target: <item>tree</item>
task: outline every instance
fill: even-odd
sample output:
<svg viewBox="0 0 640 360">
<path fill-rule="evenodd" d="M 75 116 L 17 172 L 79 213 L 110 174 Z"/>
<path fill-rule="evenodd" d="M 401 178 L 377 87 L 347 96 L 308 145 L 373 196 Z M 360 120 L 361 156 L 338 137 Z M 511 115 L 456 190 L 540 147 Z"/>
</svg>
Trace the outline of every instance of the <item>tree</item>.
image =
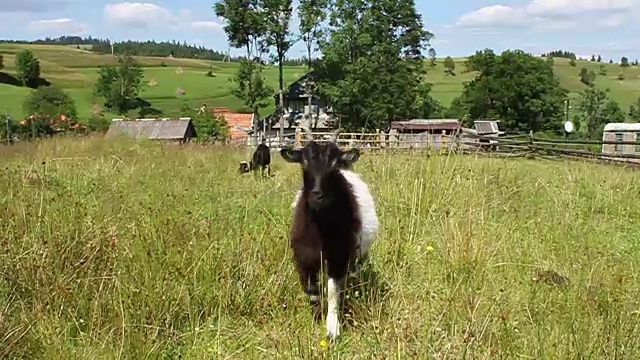
<svg viewBox="0 0 640 360">
<path fill-rule="evenodd" d="M 583 67 L 579 73 L 580 81 L 584 84 L 588 86 L 594 86 L 595 78 L 596 80 L 596 75 L 594 71 L 590 71 Z"/>
<path fill-rule="evenodd" d="M 413 1 L 387 0 L 368 0 L 356 1 L 336 0 L 332 7 L 327 40 L 321 44 L 322 57 L 317 66 L 319 91 L 330 101 L 334 110 L 341 115 L 341 126 L 350 129 L 373 129 L 387 127 L 392 119 L 413 117 L 420 111 L 424 111 L 432 103 L 424 99 L 428 95 L 428 86 L 424 85 L 426 75 L 422 52 L 429 48 L 428 43 L 432 35 L 424 29 L 421 17 L 417 12 Z"/>
<path fill-rule="evenodd" d="M 599 70 L 599 74 L 603 76 L 606 76 L 607 75 L 607 71 L 605 66 L 604 65 L 600 65 Z"/>
<path fill-rule="evenodd" d="M 265 84 L 262 74 L 262 56 L 268 47 L 267 36 L 269 29 L 262 0 L 221 0 L 213 5 L 217 16 L 225 19 L 227 24 L 223 28 L 227 36 L 229 44 L 235 48 L 244 48 L 246 52 L 246 58 L 241 60 L 237 75 L 232 80 L 237 86 L 231 91 L 235 96 L 243 101 L 245 105 L 257 113 L 260 108 L 267 107 L 263 100 L 272 94 L 273 90 Z M 279 20 L 281 14 L 277 14 Z"/>
<path fill-rule="evenodd" d="M 613 64 L 613 60 L 611 58 L 609 61 L 609 64 Z"/>
<path fill-rule="evenodd" d="M 16 73 L 18 80 L 22 82 L 24 86 L 33 86 L 40 77 L 41 68 L 38 60 L 30 50 L 23 50 L 17 53 L 15 60 Z"/>
<path fill-rule="evenodd" d="M 455 76 L 455 63 L 453 59 L 449 56 L 447 56 L 444 61 L 445 73 L 446 75 L 451 76 Z"/>
<path fill-rule="evenodd" d="M 624 73 L 622 72 L 621 71 L 618 75 L 618 80 L 620 81 L 624 81 L 625 77 Z"/>
<path fill-rule="evenodd" d="M 608 90 L 604 91 L 596 88 L 590 88 L 581 93 L 577 108 L 578 106 L 579 115 L 583 120 L 586 125 L 586 134 L 589 139 L 597 139 L 601 138 L 604 125 L 609 122 L 623 122 L 625 117 L 624 114 L 617 103 L 608 97 Z"/>
<path fill-rule="evenodd" d="M 236 76 L 231 80 L 237 84 L 231 91 L 234 96 L 243 101 L 244 105 L 251 109 L 255 114 L 259 114 L 259 109 L 267 107 L 270 104 L 264 100 L 269 99 L 274 92 L 272 88 L 266 84 L 265 80 L 262 74 L 262 66 L 258 63 L 244 59 L 242 59 L 239 65 L 239 70 Z"/>
<path fill-rule="evenodd" d="M 629 66 L 629 62 L 627 57 L 623 56 L 621 59 L 620 64 L 621 67 L 627 67 Z"/>
<path fill-rule="evenodd" d="M 602 60 L 601 56 L 599 55 L 598 54 L 597 61 L 598 62 L 600 63 Z"/>
<path fill-rule="evenodd" d="M 459 112 L 466 108 L 470 120 L 482 118 L 489 118 L 498 117 L 507 131 L 526 131 L 557 130 L 561 128 L 564 115 L 564 102 L 567 97 L 567 91 L 560 87 L 559 80 L 555 75 L 551 63 L 520 50 L 507 50 L 498 55 L 489 49 L 477 52 L 466 60 L 466 65 L 469 70 L 478 72 L 475 79 L 466 84 L 459 100 L 455 102 Z"/>
<path fill-rule="evenodd" d="M 326 19 L 325 13 L 329 3 L 329 0 L 300 0 L 298 8 L 300 21 L 299 29 L 307 51 L 307 64 L 309 69 L 311 69 L 311 53 L 318 46 L 323 33 L 322 29 L 320 24 Z"/>
<path fill-rule="evenodd" d="M 576 62 L 575 59 L 571 58 L 573 59 L 570 59 L 569 64 L 570 66 L 574 67 L 576 66 Z"/>
<path fill-rule="evenodd" d="M 31 92 L 24 101 L 23 106 L 24 113 L 43 115 L 53 119 L 58 118 L 62 115 L 69 119 L 73 120 L 77 120 L 77 110 L 74 100 L 65 92 L 60 88 L 56 86 L 41 86 Z"/>
<path fill-rule="evenodd" d="M 632 104 L 629 109 L 628 116 L 630 121 L 633 122 L 639 122 L 640 120 L 640 97 L 636 100 L 635 104 Z"/>
<path fill-rule="evenodd" d="M 266 34 L 265 39 L 267 45 L 275 48 L 275 55 L 278 65 L 278 93 L 280 106 L 283 106 L 284 100 L 284 62 L 286 54 L 295 42 L 291 37 L 292 35 L 289 29 L 289 25 L 293 11 L 292 4 L 292 0 L 262 0 L 261 3 L 264 14 L 264 18 L 266 29 Z M 284 121 L 281 121 L 281 130 L 284 131 Z M 284 116 L 283 112 L 280 113 Z"/>
<path fill-rule="evenodd" d="M 244 48 L 246 52 L 246 60 L 252 60 L 255 54 L 259 59 L 265 50 L 264 36 L 267 30 L 259 0 L 222 0 L 214 4 L 213 8 L 217 16 L 226 19 L 226 24 L 223 29 L 227 35 L 227 39 L 230 45 L 235 48 Z"/>
<path fill-rule="evenodd" d="M 592 55 L 590 60 L 591 62 L 595 62 L 596 60 L 595 55 Z"/>
<path fill-rule="evenodd" d="M 430 67 L 437 67 L 436 58 L 437 55 L 435 50 L 432 46 L 428 51 L 429 63 Z"/>
<path fill-rule="evenodd" d="M 185 117 L 189 117 L 192 119 L 198 138 L 204 140 L 224 140 L 228 139 L 229 131 L 228 125 L 224 117 L 216 115 L 209 111 L 206 111 L 201 113 L 196 111 L 186 102 L 182 104 L 180 111 L 181 116 Z"/>
<path fill-rule="evenodd" d="M 102 97 L 106 100 L 105 107 L 111 110 L 115 110 L 120 114 L 125 114 L 129 110 L 137 108 L 140 104 L 137 98 L 142 86 L 142 80 L 144 75 L 143 70 L 139 63 L 130 55 L 117 56 L 118 66 L 100 66 L 98 70 L 98 79 L 95 85 L 94 94 Z"/>
</svg>

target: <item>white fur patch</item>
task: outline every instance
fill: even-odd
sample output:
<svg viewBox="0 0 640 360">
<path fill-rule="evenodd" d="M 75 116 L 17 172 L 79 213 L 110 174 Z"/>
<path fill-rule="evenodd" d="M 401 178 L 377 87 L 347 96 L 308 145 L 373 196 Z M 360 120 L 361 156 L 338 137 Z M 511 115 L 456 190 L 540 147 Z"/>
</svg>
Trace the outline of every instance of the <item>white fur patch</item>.
<svg viewBox="0 0 640 360">
<path fill-rule="evenodd" d="M 367 253 L 376 236 L 379 226 L 379 222 L 376 210 L 375 202 L 370 192 L 367 184 L 361 179 L 359 174 L 349 170 L 342 170 L 341 168 L 340 172 L 352 187 L 354 196 L 358 205 L 359 216 L 362 222 L 362 226 L 357 237 L 360 250 L 358 256 L 362 256 Z M 295 208 L 302 194 L 302 189 L 299 189 L 291 205 L 292 210 Z"/>
<path fill-rule="evenodd" d="M 340 334 L 340 326 L 338 318 L 338 305 L 341 288 L 340 282 L 333 278 L 328 278 L 327 285 L 327 292 L 328 302 L 326 320 L 326 331 L 331 340 L 335 341 L 335 340 Z"/>
</svg>

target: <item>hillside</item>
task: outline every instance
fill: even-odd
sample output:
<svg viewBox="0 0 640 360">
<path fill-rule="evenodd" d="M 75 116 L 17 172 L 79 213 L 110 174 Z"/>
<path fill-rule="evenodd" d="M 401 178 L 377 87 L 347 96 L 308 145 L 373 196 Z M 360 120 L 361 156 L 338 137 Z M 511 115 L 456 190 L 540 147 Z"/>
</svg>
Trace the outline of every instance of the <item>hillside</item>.
<svg viewBox="0 0 640 360">
<path fill-rule="evenodd" d="M 204 103 L 210 106 L 227 106 L 233 108 L 241 107 L 242 103 L 229 93 L 232 85 L 229 81 L 234 75 L 237 64 L 193 59 L 185 59 L 138 57 L 139 61 L 145 68 L 146 83 L 154 79 L 158 86 L 145 88 L 142 97 L 151 102 L 153 106 L 162 110 L 168 115 L 176 115 L 182 102 L 186 101 L 194 108 Z M 14 57 L 17 52 L 25 48 L 31 49 L 41 62 L 43 77 L 55 84 L 64 87 L 76 100 L 81 115 L 88 116 L 95 102 L 92 92 L 97 75 L 96 70 L 99 65 L 116 63 L 112 55 L 102 55 L 73 46 L 47 45 L 0 44 L 0 53 L 4 55 L 5 73 L 14 73 Z M 582 66 L 599 74 L 599 66 L 603 64 L 607 72 L 606 76 L 599 75 L 596 81 L 596 86 L 602 89 L 609 88 L 612 96 L 625 110 L 639 97 L 640 83 L 640 68 L 634 67 L 622 68 L 616 64 L 577 61 L 576 67 L 570 66 L 567 59 L 555 58 L 555 70 L 563 87 L 571 91 L 573 98 L 587 87 L 579 81 L 579 72 Z M 434 85 L 434 97 L 447 106 L 462 91 L 464 82 L 473 79 L 474 73 L 462 73 L 464 58 L 455 59 L 457 76 L 451 77 L 444 74 L 443 60 L 439 58 L 437 67 L 430 70 L 429 79 Z M 23 117 L 22 102 L 29 90 L 5 84 L 0 84 L 0 111 L 7 111 L 14 117 Z M 287 66 L 285 70 L 285 81 L 290 83 L 305 73 L 305 67 Z M 267 67 L 266 72 L 268 83 L 275 88 L 277 84 L 277 67 Z M 175 96 L 175 90 L 180 87 L 187 91 L 185 96 Z M 625 81 L 618 81 L 618 75 L 621 71 L 624 75 Z M 216 77 L 207 77 L 206 73 L 211 70 Z M 274 108 L 268 108 L 265 113 L 271 112 Z"/>
</svg>

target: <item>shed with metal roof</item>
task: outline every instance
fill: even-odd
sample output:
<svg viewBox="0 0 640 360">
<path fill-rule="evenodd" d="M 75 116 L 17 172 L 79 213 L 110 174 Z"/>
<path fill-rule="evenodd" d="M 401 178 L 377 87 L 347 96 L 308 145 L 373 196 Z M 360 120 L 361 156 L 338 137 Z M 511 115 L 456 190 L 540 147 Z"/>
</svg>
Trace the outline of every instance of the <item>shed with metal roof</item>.
<svg viewBox="0 0 640 360">
<path fill-rule="evenodd" d="M 130 136 L 136 139 L 144 139 L 186 142 L 193 138 L 198 137 L 191 118 L 160 118 L 156 119 L 113 119 L 105 137 Z"/>
</svg>

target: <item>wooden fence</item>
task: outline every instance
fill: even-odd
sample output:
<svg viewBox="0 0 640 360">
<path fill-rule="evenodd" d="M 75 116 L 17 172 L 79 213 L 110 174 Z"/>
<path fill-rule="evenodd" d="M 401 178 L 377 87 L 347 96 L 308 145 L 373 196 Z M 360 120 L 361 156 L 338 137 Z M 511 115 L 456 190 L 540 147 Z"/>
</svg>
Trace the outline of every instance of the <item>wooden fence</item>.
<svg viewBox="0 0 640 360">
<path fill-rule="evenodd" d="M 386 152 L 425 152 L 477 154 L 506 157 L 535 157 L 549 159 L 555 159 L 566 158 L 575 159 L 579 158 L 597 161 L 622 163 L 632 165 L 640 166 L 640 152 L 632 151 L 640 147 L 640 142 L 628 141 L 614 141 L 559 139 L 551 139 L 536 137 L 531 134 L 519 134 L 500 136 L 486 136 L 460 132 L 452 135 L 440 134 L 387 134 L 379 131 L 378 133 L 341 133 L 336 142 L 342 148 L 356 148 L 374 153 Z M 307 141 L 302 134 L 296 133 L 296 137 L 285 143 L 270 142 L 270 147 L 275 148 L 283 146 L 290 146 L 299 147 L 304 146 Z M 602 152 L 603 145 L 637 145 L 633 147 L 621 146 L 624 151 Z M 332 133 L 322 133 L 318 132 L 312 134 L 316 142 L 326 141 Z"/>
</svg>

